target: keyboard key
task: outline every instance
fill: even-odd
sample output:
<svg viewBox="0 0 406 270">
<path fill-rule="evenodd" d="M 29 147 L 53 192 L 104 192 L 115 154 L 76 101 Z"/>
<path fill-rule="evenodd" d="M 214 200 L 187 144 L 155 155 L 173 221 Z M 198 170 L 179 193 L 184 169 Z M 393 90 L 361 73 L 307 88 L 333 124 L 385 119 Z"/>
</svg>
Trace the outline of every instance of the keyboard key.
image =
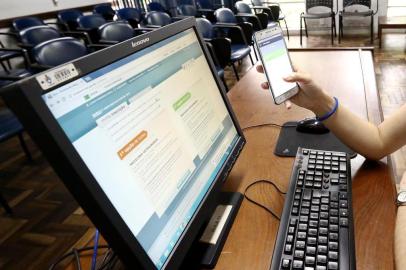
<svg viewBox="0 0 406 270">
<path fill-rule="evenodd" d="M 294 258 L 301 259 L 305 258 L 304 257 L 304 251 L 302 250 L 295 250 L 294 254 Z"/>
<path fill-rule="evenodd" d="M 329 260 L 334 260 L 334 261 L 338 260 L 338 253 L 334 251 L 330 251 L 329 250 L 328 255 Z"/>
<path fill-rule="evenodd" d="M 339 220 L 338 221 L 338 217 L 330 217 L 330 224 L 338 224 Z"/>
<path fill-rule="evenodd" d="M 338 232 L 338 225 L 332 224 L 330 224 L 329 229 L 331 232 Z"/>
<path fill-rule="evenodd" d="M 329 242 L 329 250 L 332 251 L 337 251 L 338 249 L 338 243 L 336 242 Z"/>
<path fill-rule="evenodd" d="M 348 217 L 348 210 L 346 209 L 340 209 L 340 217 Z"/>
<path fill-rule="evenodd" d="M 296 226 L 297 222 L 297 219 L 295 218 L 291 218 L 290 221 L 290 225 L 292 226 Z"/>
<path fill-rule="evenodd" d="M 327 254 L 327 246 L 323 245 L 319 245 L 317 249 L 319 255 L 320 254 Z"/>
<path fill-rule="evenodd" d="M 324 235 L 325 237 L 328 233 L 328 229 L 323 227 L 319 228 L 319 235 Z"/>
<path fill-rule="evenodd" d="M 316 268 L 316 270 L 326 270 L 326 267 L 321 265 L 317 265 Z"/>
<path fill-rule="evenodd" d="M 348 227 L 348 218 L 340 218 L 340 222 L 339 220 L 340 224 L 340 226 L 344 227 Z"/>
<path fill-rule="evenodd" d="M 324 255 L 318 255 L 317 258 L 317 264 L 319 264 L 323 265 L 327 263 L 327 257 Z"/>
<path fill-rule="evenodd" d="M 320 219 L 320 227 L 327 227 L 328 225 L 328 220 L 324 219 Z"/>
<path fill-rule="evenodd" d="M 297 241 L 295 247 L 296 245 L 296 249 L 304 249 L 305 247 L 305 242 L 303 241 Z"/>
<path fill-rule="evenodd" d="M 294 238 L 294 236 L 289 234 L 288 234 L 286 239 L 286 243 L 292 243 Z"/>
<path fill-rule="evenodd" d="M 307 224 L 303 223 L 299 223 L 298 230 L 301 231 L 307 231 L 307 226 L 308 228 Z"/>
<path fill-rule="evenodd" d="M 300 216 L 299 219 L 300 223 L 307 223 L 309 219 L 308 216 Z"/>
<path fill-rule="evenodd" d="M 322 206 L 321 204 L 320 210 L 323 211 L 328 211 L 329 210 L 329 206 L 325 204 L 323 204 Z"/>
<path fill-rule="evenodd" d="M 330 199 L 330 200 L 334 202 L 338 202 L 339 199 L 338 196 L 339 195 L 338 192 L 331 192 Z"/>
<path fill-rule="evenodd" d="M 315 263 L 315 257 L 311 256 L 306 256 L 305 259 L 305 265 L 309 266 L 313 266 Z"/>
<path fill-rule="evenodd" d="M 314 228 L 308 230 L 309 237 L 310 236 L 317 236 L 317 229 L 312 229 Z"/>
<path fill-rule="evenodd" d="M 288 231 L 289 234 L 294 234 L 295 232 L 295 227 L 291 226 L 289 226 Z"/>
<path fill-rule="evenodd" d="M 329 233 L 329 237 L 330 241 L 337 241 L 338 239 L 338 234 L 336 233 Z"/>
<path fill-rule="evenodd" d="M 316 253 L 316 248 L 311 246 L 307 246 L 309 247 L 306 247 L 306 255 L 315 255 Z"/>
<path fill-rule="evenodd" d="M 340 191 L 347 191 L 347 185 L 340 185 L 339 187 Z"/>
<path fill-rule="evenodd" d="M 298 232 L 297 235 L 297 239 L 300 240 L 305 240 L 307 235 L 306 232 Z"/>
<path fill-rule="evenodd" d="M 315 246 L 317 242 L 317 239 L 314 237 L 311 237 L 307 238 L 307 245 L 310 246 Z"/>
<path fill-rule="evenodd" d="M 318 213 L 310 213 L 310 219 L 313 219 L 318 220 L 319 218 L 319 217 Z"/>
<path fill-rule="evenodd" d="M 286 244 L 284 250 L 285 254 L 291 255 L 292 253 L 292 245 L 290 244 Z"/>
<path fill-rule="evenodd" d="M 294 260 L 293 263 L 292 267 L 294 268 L 292 269 L 303 269 L 303 261 L 299 260 Z"/>
<path fill-rule="evenodd" d="M 292 213 L 293 215 L 297 215 L 299 211 L 299 208 L 297 207 L 293 207 L 292 209 Z"/>
<path fill-rule="evenodd" d="M 317 190 L 313 190 L 313 198 L 321 198 L 321 191 Z"/>
<path fill-rule="evenodd" d="M 291 261 L 288 259 L 284 259 L 283 258 L 281 267 L 284 269 L 290 269 L 290 267 Z"/>
<path fill-rule="evenodd" d="M 309 227 L 316 228 L 318 227 L 318 221 L 316 220 L 310 220 L 309 225 Z"/>
<path fill-rule="evenodd" d="M 328 212 L 320 212 L 320 218 L 323 219 L 328 219 L 329 215 Z"/>
<path fill-rule="evenodd" d="M 305 189 L 303 192 L 303 200 L 307 200 L 310 201 L 311 197 L 311 190 L 309 189 Z"/>
<path fill-rule="evenodd" d="M 331 208 L 338 209 L 339 207 L 339 203 L 337 202 L 331 202 L 330 204 Z"/>
<path fill-rule="evenodd" d="M 330 215 L 333 216 L 338 216 L 338 210 L 336 209 L 330 209 Z"/>
<path fill-rule="evenodd" d="M 335 262 L 329 262 L 328 265 L 328 269 L 331 270 L 337 270 L 338 268 L 338 264 Z"/>
<path fill-rule="evenodd" d="M 341 209 L 342 208 L 347 208 L 348 207 L 348 203 L 347 200 L 341 200 L 339 205 Z"/>
<path fill-rule="evenodd" d="M 339 197 L 341 199 L 347 199 L 347 193 L 345 192 L 340 192 Z"/>
<path fill-rule="evenodd" d="M 309 208 L 303 208 L 302 206 L 301 212 L 300 210 L 301 215 L 309 215 L 310 211 Z"/>
<path fill-rule="evenodd" d="M 318 243 L 323 245 L 327 245 L 328 241 L 327 237 L 325 236 L 319 236 L 318 239 Z"/>
</svg>

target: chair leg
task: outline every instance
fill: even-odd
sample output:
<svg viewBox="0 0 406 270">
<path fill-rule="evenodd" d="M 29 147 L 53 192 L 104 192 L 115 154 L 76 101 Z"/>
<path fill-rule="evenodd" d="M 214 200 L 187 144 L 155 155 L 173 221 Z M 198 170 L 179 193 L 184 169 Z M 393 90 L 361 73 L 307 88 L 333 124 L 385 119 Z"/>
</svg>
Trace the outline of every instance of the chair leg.
<svg viewBox="0 0 406 270">
<path fill-rule="evenodd" d="M 11 215 L 13 214 L 13 212 L 11 208 L 5 199 L 0 192 L 0 203 L 8 214 Z"/>
<path fill-rule="evenodd" d="M 251 54 L 249 54 L 249 57 L 251 61 L 252 65 L 254 65 L 254 64 Z"/>
<path fill-rule="evenodd" d="M 256 59 L 256 63 L 258 61 L 258 57 L 256 52 L 255 45 L 252 46 L 252 48 Z"/>
<path fill-rule="evenodd" d="M 335 16 L 335 14 L 333 18 L 334 33 L 335 37 L 337 37 L 336 23 Z"/>
<path fill-rule="evenodd" d="M 371 19 L 371 34 L 370 32 L 371 37 L 370 38 L 371 44 L 373 44 L 374 30 L 374 17 L 372 14 Z"/>
<path fill-rule="evenodd" d="M 287 24 L 286 19 L 283 19 L 283 20 L 285 24 L 285 28 L 286 26 L 288 41 L 290 37 L 289 33 L 289 30 Z"/>
<path fill-rule="evenodd" d="M 232 64 L 231 64 L 237 80 L 238 82 L 239 78 L 238 73 L 234 64 L 233 62 Z"/>
<path fill-rule="evenodd" d="M 0 63 L 2 67 L 5 72 L 9 72 L 7 71 L 9 70 L 3 62 L 0 62 Z"/>
<path fill-rule="evenodd" d="M 31 162 L 33 160 L 32 157 L 31 153 L 30 153 L 23 137 L 23 133 L 19 133 L 18 136 L 21 146 L 27 157 Z"/>
<path fill-rule="evenodd" d="M 340 14 L 338 17 L 338 43 L 342 42 L 341 41 L 342 34 L 343 28 L 343 18 Z"/>
<path fill-rule="evenodd" d="M 300 44 L 302 47 L 302 17 L 300 17 Z"/>
<path fill-rule="evenodd" d="M 334 17 L 332 17 L 331 20 L 331 45 L 334 45 L 334 36 L 333 23 L 334 23 L 333 20 L 334 22 Z"/>
<path fill-rule="evenodd" d="M 307 39 L 308 37 L 308 32 L 306 20 L 307 19 L 303 18 L 305 28 L 305 32 Z"/>
</svg>

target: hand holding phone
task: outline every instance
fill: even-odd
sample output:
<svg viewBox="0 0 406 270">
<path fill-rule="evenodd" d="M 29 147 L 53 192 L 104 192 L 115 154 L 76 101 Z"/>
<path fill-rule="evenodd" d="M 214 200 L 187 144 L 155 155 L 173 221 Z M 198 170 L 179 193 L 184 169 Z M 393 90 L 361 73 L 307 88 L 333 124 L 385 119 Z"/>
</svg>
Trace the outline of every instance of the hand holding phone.
<svg viewBox="0 0 406 270">
<path fill-rule="evenodd" d="M 276 25 L 272 27 L 255 33 L 254 38 L 264 69 L 274 101 L 276 104 L 280 104 L 298 93 L 299 87 L 296 83 L 286 82 L 283 78 L 293 72 L 293 68 L 291 62 L 282 33 L 281 28 Z"/>
</svg>

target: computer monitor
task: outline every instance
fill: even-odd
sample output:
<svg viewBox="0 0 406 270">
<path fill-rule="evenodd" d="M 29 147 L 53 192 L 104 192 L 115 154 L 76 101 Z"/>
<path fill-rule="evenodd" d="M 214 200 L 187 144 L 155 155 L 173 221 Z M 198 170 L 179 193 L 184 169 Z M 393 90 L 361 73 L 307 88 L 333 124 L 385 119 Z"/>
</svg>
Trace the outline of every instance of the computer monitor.
<svg viewBox="0 0 406 270">
<path fill-rule="evenodd" d="M 4 97 L 32 137 L 40 147 L 60 177 L 90 218 L 125 264 L 132 269 L 174 269 L 178 267 L 201 227 L 208 219 L 214 210 L 222 184 L 243 146 L 245 141 L 208 53 L 196 29 L 194 19 L 187 19 L 84 57 L 21 81 L 4 91 Z"/>
</svg>

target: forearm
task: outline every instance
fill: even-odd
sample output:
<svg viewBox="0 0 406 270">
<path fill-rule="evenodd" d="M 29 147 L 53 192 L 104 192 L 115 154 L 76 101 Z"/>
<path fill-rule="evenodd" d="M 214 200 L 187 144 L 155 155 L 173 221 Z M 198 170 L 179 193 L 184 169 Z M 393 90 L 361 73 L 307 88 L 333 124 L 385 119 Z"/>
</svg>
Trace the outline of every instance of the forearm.
<svg viewBox="0 0 406 270">
<path fill-rule="evenodd" d="M 379 129 L 374 125 L 360 118 L 349 110 L 344 105 L 340 104 L 339 105 L 336 112 L 329 118 L 323 122 L 341 141 L 360 154 L 370 159 L 379 159 L 386 154 L 384 148 L 380 135 Z M 334 99 L 327 95 L 325 95 L 312 110 L 318 116 L 323 115 L 334 107 Z"/>
<path fill-rule="evenodd" d="M 406 106 L 404 106 L 395 114 L 387 119 L 381 124 L 377 126 L 359 117 L 346 108 L 343 104 L 340 104 L 335 114 L 334 114 L 323 123 L 344 143 L 360 154 L 370 159 L 378 160 L 394 151 L 406 142 L 406 136 L 404 136 L 406 128 L 406 121 L 404 120 L 406 111 Z M 334 105 L 334 100 L 330 97 L 326 95 L 322 101 L 314 108 L 311 109 L 319 116 L 330 110 Z"/>
<path fill-rule="evenodd" d="M 400 206 L 397 212 L 397 216 L 394 241 L 395 249 L 395 259 L 396 269 L 403 269 L 406 265 L 406 206 Z"/>
</svg>

